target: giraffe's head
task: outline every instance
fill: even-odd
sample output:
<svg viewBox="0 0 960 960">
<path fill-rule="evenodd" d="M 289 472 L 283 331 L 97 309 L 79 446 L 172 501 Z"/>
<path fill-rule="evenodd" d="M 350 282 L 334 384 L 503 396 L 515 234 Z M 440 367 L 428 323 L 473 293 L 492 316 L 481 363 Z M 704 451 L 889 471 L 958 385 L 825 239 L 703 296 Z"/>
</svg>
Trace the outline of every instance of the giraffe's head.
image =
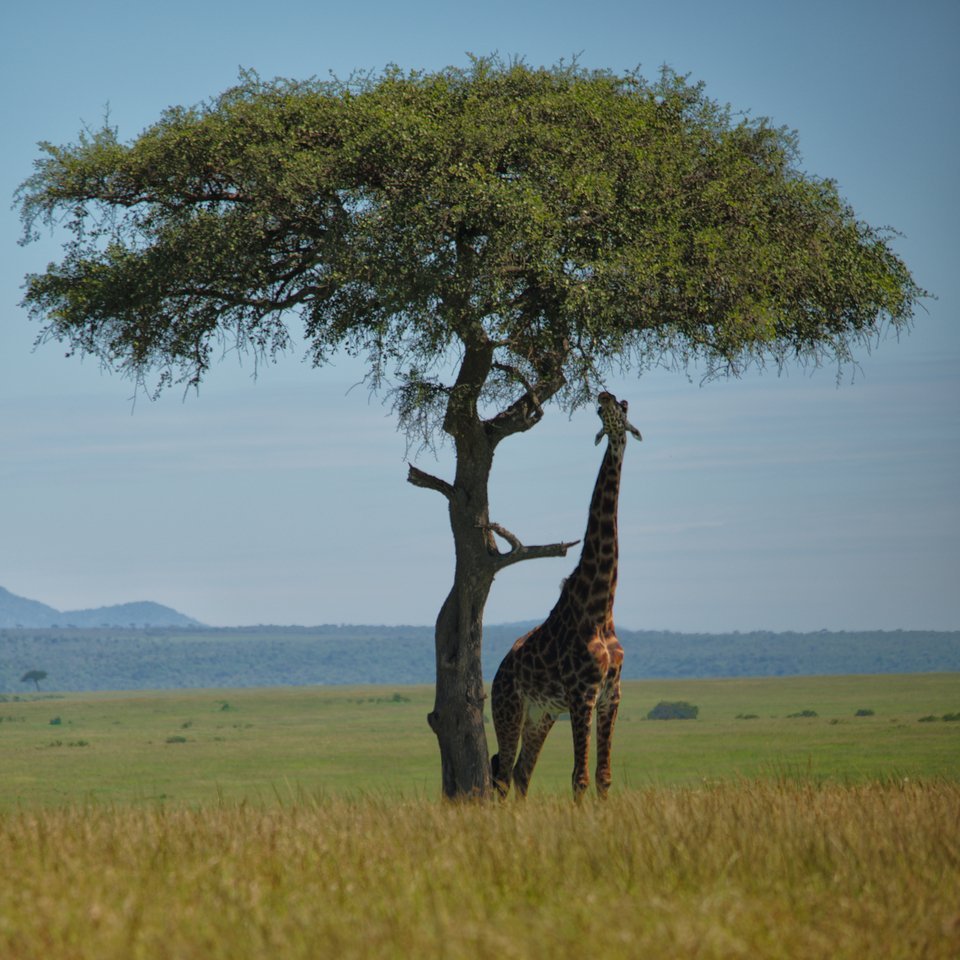
<svg viewBox="0 0 960 960">
<path fill-rule="evenodd" d="M 605 434 L 610 438 L 611 442 L 623 443 L 627 432 L 632 433 L 638 440 L 642 440 L 641 432 L 627 420 L 628 404 L 626 400 L 618 401 L 614 395 L 605 391 L 598 394 L 598 412 L 603 424 L 595 439 L 597 445 Z"/>
</svg>

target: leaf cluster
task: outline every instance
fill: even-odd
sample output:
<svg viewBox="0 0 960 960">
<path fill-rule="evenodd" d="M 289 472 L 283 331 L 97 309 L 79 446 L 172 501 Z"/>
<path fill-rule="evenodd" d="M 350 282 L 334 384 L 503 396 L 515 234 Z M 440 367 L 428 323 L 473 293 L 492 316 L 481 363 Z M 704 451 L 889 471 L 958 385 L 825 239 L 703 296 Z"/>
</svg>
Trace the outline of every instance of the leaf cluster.
<svg viewBox="0 0 960 960">
<path fill-rule="evenodd" d="M 738 373 L 748 362 L 847 360 L 887 324 L 903 327 L 923 294 L 890 246 L 891 235 L 860 222 L 832 183 L 800 172 L 795 135 L 768 122 L 735 116 L 685 79 L 666 70 L 655 82 L 567 64 L 542 69 L 492 58 L 433 73 L 386 71 L 347 80 L 267 81 L 245 72 L 236 86 L 202 106 L 173 108 L 128 144 L 108 125 L 66 146 L 48 145 L 17 195 L 28 241 L 41 223 L 70 230 L 61 261 L 28 278 L 25 303 L 44 324 L 41 339 L 56 339 L 144 382 L 199 384 L 220 346 L 271 357 L 291 344 L 287 323 L 298 317 L 316 365 L 342 348 L 366 358 L 372 387 L 391 386 L 402 424 L 428 441 L 442 421 L 457 385 L 469 381 L 471 402 L 499 404 L 525 390 L 534 403 L 555 396 L 571 409 L 587 399 L 612 369 L 704 362 L 709 373 Z"/>
</svg>

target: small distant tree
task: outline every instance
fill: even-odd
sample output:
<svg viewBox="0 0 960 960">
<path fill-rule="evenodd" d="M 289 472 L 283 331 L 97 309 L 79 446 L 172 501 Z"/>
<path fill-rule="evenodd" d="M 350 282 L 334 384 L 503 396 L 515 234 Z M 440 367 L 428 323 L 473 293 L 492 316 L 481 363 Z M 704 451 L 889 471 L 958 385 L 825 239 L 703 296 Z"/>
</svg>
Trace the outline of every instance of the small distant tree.
<svg viewBox="0 0 960 960">
<path fill-rule="evenodd" d="M 647 713 L 647 719 L 656 720 L 687 719 L 696 719 L 699 711 L 698 706 L 682 701 L 671 702 L 667 701 L 661 701 Z"/>
<path fill-rule="evenodd" d="M 34 682 L 37 691 L 39 691 L 39 682 L 48 676 L 47 672 L 42 670 L 32 670 L 26 672 L 21 678 L 21 682 Z"/>
<path fill-rule="evenodd" d="M 370 387 L 384 388 L 414 445 L 450 439 L 457 459 L 453 476 L 441 479 L 411 465 L 408 481 L 445 499 L 454 541 L 453 584 L 436 620 L 436 701 L 428 719 L 439 741 L 443 790 L 449 797 L 490 795 L 481 652 L 483 610 L 496 575 L 518 561 L 566 554 L 569 542 L 529 545 L 490 517 L 488 483 L 498 445 L 535 427 L 550 402 L 570 411 L 592 401 L 610 373 L 700 362 L 709 375 L 736 375 L 751 363 L 846 362 L 887 328 L 903 329 L 923 294 L 890 244 L 891 234 L 860 221 L 831 181 L 800 171 L 796 136 L 763 120 L 741 117 L 707 97 L 702 87 L 666 70 L 657 81 L 565 64 L 541 69 L 493 58 L 431 73 L 393 69 L 344 81 L 266 81 L 246 72 L 238 85 L 199 107 L 173 107 L 130 143 L 109 126 L 83 134 L 73 145 L 42 144 L 43 156 L 18 193 L 27 241 L 41 222 L 69 230 L 62 260 L 27 278 L 25 303 L 44 326 L 39 340 L 58 340 L 153 389 L 179 382 L 197 386 L 225 345 L 269 358 L 291 344 L 287 323 L 296 316 L 317 366 L 341 350 L 366 358 Z"/>
</svg>

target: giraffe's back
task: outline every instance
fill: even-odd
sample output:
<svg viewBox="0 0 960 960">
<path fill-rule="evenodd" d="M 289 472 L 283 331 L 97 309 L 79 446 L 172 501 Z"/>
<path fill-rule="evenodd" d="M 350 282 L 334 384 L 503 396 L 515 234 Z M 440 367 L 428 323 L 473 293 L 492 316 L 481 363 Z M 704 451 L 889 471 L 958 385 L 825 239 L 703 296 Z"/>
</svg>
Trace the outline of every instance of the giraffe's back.
<svg viewBox="0 0 960 960">
<path fill-rule="evenodd" d="M 568 710 L 572 698 L 579 698 L 589 690 L 601 688 L 608 678 L 618 677 L 623 657 L 622 648 L 615 637 L 604 638 L 599 630 L 590 638 L 576 637 L 573 643 L 567 638 L 561 638 L 549 620 L 516 641 L 500 665 L 494 684 L 499 687 L 510 684 L 535 712 L 557 714 Z"/>
</svg>

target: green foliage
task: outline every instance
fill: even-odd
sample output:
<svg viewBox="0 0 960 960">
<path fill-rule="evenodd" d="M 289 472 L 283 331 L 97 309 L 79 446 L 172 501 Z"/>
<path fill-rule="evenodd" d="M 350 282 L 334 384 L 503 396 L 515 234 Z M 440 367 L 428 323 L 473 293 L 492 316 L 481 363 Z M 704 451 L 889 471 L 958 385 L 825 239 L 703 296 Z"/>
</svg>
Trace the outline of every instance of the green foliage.
<svg viewBox="0 0 960 960">
<path fill-rule="evenodd" d="M 350 81 L 266 81 L 244 72 L 238 85 L 199 107 L 174 107 L 128 144 L 109 125 L 65 146 L 42 144 L 43 156 L 17 193 L 27 241 L 41 224 L 64 225 L 72 235 L 61 261 L 28 278 L 25 302 L 46 325 L 42 333 L 144 381 L 199 383 L 222 339 L 268 357 L 288 346 L 287 318 L 299 315 L 316 364 L 342 347 L 368 358 L 371 384 L 392 383 L 402 425 L 429 439 L 451 397 L 450 360 L 462 347 L 485 350 L 479 380 L 488 401 L 513 397 L 532 382 L 572 407 L 584 401 L 611 367 L 685 363 L 699 356 L 714 373 L 736 372 L 749 361 L 849 359 L 852 346 L 867 342 L 886 321 L 902 327 L 923 295 L 889 245 L 890 235 L 859 221 L 831 181 L 800 172 L 795 135 L 763 120 L 737 116 L 667 69 L 657 81 L 566 65 L 537 69 L 493 59 L 476 59 L 470 68 L 406 73 L 396 68 Z"/>
<path fill-rule="evenodd" d="M 816 711 L 808 709 L 804 709 L 787 715 L 788 719 L 803 718 L 814 718 L 818 716 Z"/>
<path fill-rule="evenodd" d="M 926 715 L 919 718 L 919 722 L 936 722 L 940 721 L 949 722 L 953 722 L 960 721 L 960 713 L 946 713 L 941 716 L 933 715 Z"/>
<path fill-rule="evenodd" d="M 697 719 L 700 708 L 685 701 L 661 701 L 647 713 L 647 720 Z"/>
<path fill-rule="evenodd" d="M 855 716 L 858 717 L 866 717 L 875 715 L 875 711 L 871 709 L 865 708 L 861 708 L 856 711 Z"/>
</svg>

